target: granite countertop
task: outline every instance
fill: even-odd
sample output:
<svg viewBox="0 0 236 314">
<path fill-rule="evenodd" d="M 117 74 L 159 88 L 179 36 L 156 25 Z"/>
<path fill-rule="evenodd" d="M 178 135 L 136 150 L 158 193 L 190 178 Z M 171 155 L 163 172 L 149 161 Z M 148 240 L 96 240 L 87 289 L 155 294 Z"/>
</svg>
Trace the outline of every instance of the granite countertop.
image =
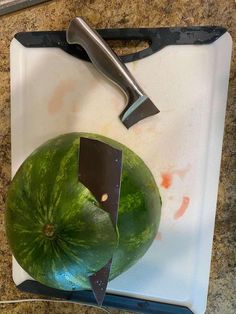
<svg viewBox="0 0 236 314">
<path fill-rule="evenodd" d="M 6 240 L 4 228 L 4 214 L 6 193 L 10 180 L 10 166 L 11 162 L 10 151 L 11 146 L 10 139 L 10 112 L 9 75 L 9 46 L 14 34 L 21 31 L 42 30 L 58 30 L 65 29 L 72 18 L 76 16 L 83 16 L 95 27 L 101 28 L 118 27 L 148 27 L 171 26 L 208 25 L 218 25 L 226 27 L 236 40 L 236 26 L 232 19 L 236 17 L 236 9 L 234 0 L 223 1 L 219 0 L 176 1 L 168 0 L 137 0 L 129 1 L 83 0 L 79 1 L 73 0 L 59 0 L 49 2 L 5 16 L 0 18 L 0 146 L 0 255 L 0 300 L 22 299 L 36 297 L 25 293 L 20 293 L 13 284 L 11 274 L 11 254 Z M 236 261 L 235 257 L 236 223 L 235 218 L 236 192 L 235 188 L 236 180 L 235 136 L 236 132 L 235 113 L 236 61 L 234 48 L 231 71 L 225 129 L 219 191 L 218 198 L 210 280 L 207 313 L 212 314 L 234 314 L 236 309 L 235 296 Z M 105 313 L 102 310 L 77 304 L 45 302 L 37 302 L 33 303 L 23 303 L 0 305 L 1 314 L 10 313 L 97 313 Z M 111 314 L 126 313 L 116 310 L 109 310 Z"/>
</svg>

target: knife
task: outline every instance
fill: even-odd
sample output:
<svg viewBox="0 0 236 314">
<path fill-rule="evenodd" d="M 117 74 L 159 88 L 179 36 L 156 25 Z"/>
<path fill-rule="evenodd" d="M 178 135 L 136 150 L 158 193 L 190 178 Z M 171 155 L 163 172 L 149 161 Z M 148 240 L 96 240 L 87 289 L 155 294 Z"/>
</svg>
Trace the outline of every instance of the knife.
<svg viewBox="0 0 236 314">
<path fill-rule="evenodd" d="M 68 44 L 79 44 L 84 48 L 97 70 L 103 74 L 121 88 L 125 94 L 127 99 L 126 107 L 119 116 L 123 124 L 128 128 L 143 119 L 156 114 L 160 112 L 150 99 L 137 83 L 125 65 L 97 32 L 90 27 L 81 17 L 77 17 L 72 20 L 67 30 L 66 36 Z"/>
<path fill-rule="evenodd" d="M 98 140 L 81 137 L 80 141 L 79 160 L 79 169 L 78 177 L 79 181 L 87 187 L 97 200 L 102 208 L 109 213 L 115 230 L 117 227 L 117 222 L 121 183 L 122 163 L 122 151 Z M 100 269 L 88 277 L 90 285 L 98 305 L 101 306 L 103 302 L 105 295 L 112 263 L 112 258 Z"/>
</svg>

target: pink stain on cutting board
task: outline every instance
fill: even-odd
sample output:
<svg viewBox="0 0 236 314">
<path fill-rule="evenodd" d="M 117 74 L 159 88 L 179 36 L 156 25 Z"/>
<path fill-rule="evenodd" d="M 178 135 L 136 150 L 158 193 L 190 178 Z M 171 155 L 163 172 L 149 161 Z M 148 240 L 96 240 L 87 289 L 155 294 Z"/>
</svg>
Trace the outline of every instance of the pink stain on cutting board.
<svg viewBox="0 0 236 314">
<path fill-rule="evenodd" d="M 174 219 L 176 220 L 182 217 L 185 213 L 189 205 L 190 199 L 188 196 L 184 196 L 181 204 L 179 208 L 175 213 L 174 215 Z"/>
<path fill-rule="evenodd" d="M 70 93 L 76 89 L 76 82 L 73 80 L 62 80 L 55 89 L 48 104 L 48 111 L 50 115 L 56 114 L 58 112 L 62 109 L 64 102 L 65 97 Z"/>
<path fill-rule="evenodd" d="M 155 238 L 155 239 L 160 241 L 161 239 L 162 241 L 162 236 L 161 232 L 158 232 Z"/>
<path fill-rule="evenodd" d="M 173 178 L 173 174 L 169 172 L 162 172 L 161 175 L 162 179 L 161 186 L 165 188 L 166 189 L 167 189 L 171 186 Z"/>
<path fill-rule="evenodd" d="M 183 179 L 191 168 L 191 166 L 189 163 L 186 168 L 180 169 L 178 169 L 174 170 L 174 173 L 180 177 L 182 179 Z"/>
</svg>

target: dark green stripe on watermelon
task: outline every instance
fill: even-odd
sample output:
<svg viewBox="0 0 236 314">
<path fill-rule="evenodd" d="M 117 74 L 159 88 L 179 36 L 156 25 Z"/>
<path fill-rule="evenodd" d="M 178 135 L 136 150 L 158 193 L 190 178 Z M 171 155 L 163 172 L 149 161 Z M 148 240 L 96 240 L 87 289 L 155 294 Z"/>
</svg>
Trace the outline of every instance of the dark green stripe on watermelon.
<svg viewBox="0 0 236 314">
<path fill-rule="evenodd" d="M 11 184 L 8 195 L 6 215 L 6 231 L 13 254 L 21 266 L 36 280 L 51 287 L 68 290 L 90 288 L 88 276 L 102 268 L 113 255 L 113 261 L 110 278 L 114 278 L 134 264 L 138 259 L 144 255 L 155 237 L 159 223 L 160 217 L 161 201 L 157 186 L 150 171 L 141 159 L 132 151 L 120 143 L 99 135 L 83 133 L 72 133 L 57 137 L 42 145 L 29 156 L 19 169 Z M 109 214 L 100 208 L 98 203 L 88 189 L 78 182 L 78 152 L 81 136 L 96 139 L 123 151 L 123 165 L 117 231 L 113 226 Z"/>
</svg>

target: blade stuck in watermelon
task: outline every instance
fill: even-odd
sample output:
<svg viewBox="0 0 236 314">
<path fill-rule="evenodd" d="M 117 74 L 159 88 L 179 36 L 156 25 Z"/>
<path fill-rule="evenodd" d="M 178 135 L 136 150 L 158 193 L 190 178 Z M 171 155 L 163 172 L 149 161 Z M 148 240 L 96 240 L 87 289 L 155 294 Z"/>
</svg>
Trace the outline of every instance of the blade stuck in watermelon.
<svg viewBox="0 0 236 314">
<path fill-rule="evenodd" d="M 117 228 L 117 220 L 119 201 L 122 164 L 122 151 L 114 148 L 107 144 L 97 140 L 81 137 L 80 141 L 79 160 L 79 181 L 87 187 L 100 204 L 102 208 L 110 214 L 113 225 Z M 90 284 L 98 305 L 102 305 L 105 295 L 112 263 L 112 259 L 110 259 L 107 264 L 98 271 L 89 277 Z"/>
</svg>

